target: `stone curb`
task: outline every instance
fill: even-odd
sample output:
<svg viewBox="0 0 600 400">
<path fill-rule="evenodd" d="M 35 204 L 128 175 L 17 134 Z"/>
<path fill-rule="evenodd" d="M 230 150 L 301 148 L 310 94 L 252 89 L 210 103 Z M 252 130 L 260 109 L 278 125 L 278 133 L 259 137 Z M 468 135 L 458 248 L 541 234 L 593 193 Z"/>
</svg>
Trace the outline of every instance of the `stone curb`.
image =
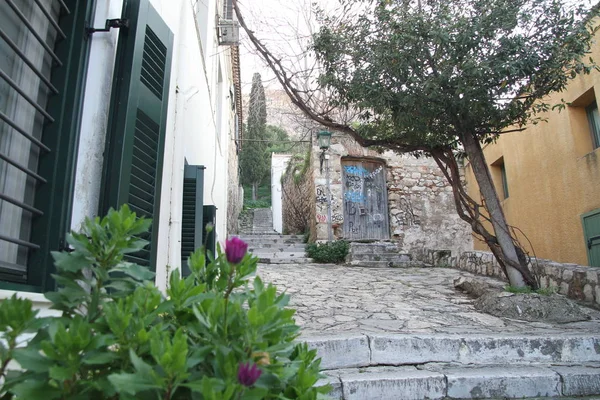
<svg viewBox="0 0 600 400">
<path fill-rule="evenodd" d="M 316 385 L 330 384 L 332 388 L 330 395 L 333 400 L 358 400 L 465 399 L 529 398 L 564 399 L 573 396 L 591 396 L 600 394 L 600 367 L 558 367 L 501 365 L 493 366 L 462 367 L 453 366 L 430 370 L 425 365 L 418 369 L 411 367 L 376 367 L 327 371 L 327 376 Z"/>
<path fill-rule="evenodd" d="M 557 363 L 571 363 L 600 362 L 600 336 L 586 335 L 556 335 L 523 337 L 512 335 L 472 335 L 465 337 L 457 335 L 405 334 L 345 334 L 347 335 L 300 337 L 312 347 L 317 349 L 322 361 L 322 369 L 328 369 L 385 365 L 415 365 L 436 362 L 451 362 L 469 364 Z"/>
</svg>

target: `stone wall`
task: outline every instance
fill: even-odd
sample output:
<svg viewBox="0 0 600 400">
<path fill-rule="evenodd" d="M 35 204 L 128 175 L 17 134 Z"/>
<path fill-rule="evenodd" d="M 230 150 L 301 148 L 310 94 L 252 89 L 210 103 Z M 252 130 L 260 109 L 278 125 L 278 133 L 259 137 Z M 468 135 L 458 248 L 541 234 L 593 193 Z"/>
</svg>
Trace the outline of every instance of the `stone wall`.
<svg viewBox="0 0 600 400">
<path fill-rule="evenodd" d="M 566 263 L 559 263 L 549 260 L 532 258 L 529 267 L 537 278 L 541 288 L 555 288 L 557 292 L 575 300 L 582 301 L 600 306 L 600 268 Z M 497 277 L 506 281 L 506 277 L 496 260 L 490 252 L 478 251 L 470 251 L 464 252 L 458 257 L 445 255 L 435 250 L 426 251 L 426 257 L 425 261 L 435 266 L 448 266 L 482 275 Z"/>
<path fill-rule="evenodd" d="M 240 184 L 239 177 L 239 170 L 238 166 L 239 160 L 237 150 L 237 145 L 232 144 L 228 148 L 229 156 L 228 167 L 227 196 L 227 234 L 236 234 L 239 232 L 238 217 L 243 208 L 243 188 Z"/>
<path fill-rule="evenodd" d="M 313 171 L 309 168 L 305 168 L 305 163 L 310 166 L 311 160 L 305 160 L 306 157 L 311 157 L 310 153 L 302 155 L 294 155 L 290 161 L 286 170 L 282 178 L 282 198 L 283 220 L 283 232 L 286 234 L 303 234 L 307 231 L 314 232 L 315 208 L 316 208 L 313 181 Z M 309 236 L 314 236 L 314 233 Z"/>
<path fill-rule="evenodd" d="M 328 153 L 330 157 L 329 162 L 332 211 L 332 225 L 335 238 L 343 238 L 344 210 L 341 163 L 343 157 L 359 157 L 383 162 L 386 170 L 390 232 L 390 238 L 397 243 L 400 251 L 404 253 L 410 253 L 416 258 L 420 258 L 427 247 L 448 250 L 455 256 L 473 248 L 470 226 L 461 220 L 455 211 L 451 187 L 447 183 L 441 172 L 433 160 L 425 157 L 417 158 L 407 155 L 401 155 L 388 151 L 381 154 L 363 147 L 347 135 L 335 132 L 332 138 L 332 143 Z M 317 240 L 327 240 L 327 208 L 326 169 L 324 163 L 322 173 L 320 166 L 320 151 L 316 145 L 313 149 L 313 169 L 315 177 L 316 225 Z"/>
</svg>

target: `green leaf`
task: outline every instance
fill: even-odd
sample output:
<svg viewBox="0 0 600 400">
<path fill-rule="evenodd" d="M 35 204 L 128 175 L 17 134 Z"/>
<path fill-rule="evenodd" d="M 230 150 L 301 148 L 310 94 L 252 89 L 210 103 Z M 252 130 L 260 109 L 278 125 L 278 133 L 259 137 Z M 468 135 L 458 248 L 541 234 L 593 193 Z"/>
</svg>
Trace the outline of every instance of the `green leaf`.
<svg viewBox="0 0 600 400">
<path fill-rule="evenodd" d="M 138 374 L 119 373 L 121 374 L 111 374 L 108 378 L 111 383 L 115 388 L 117 392 L 121 392 L 129 394 L 134 395 L 140 392 L 148 390 L 156 390 L 162 388 L 153 382 L 142 376 Z"/>
<path fill-rule="evenodd" d="M 32 347 L 17 348 L 13 353 L 13 358 L 20 364 L 23 369 L 35 372 L 47 372 L 49 368 L 53 366 L 54 362 L 43 355 L 36 349 Z"/>
<path fill-rule="evenodd" d="M 137 264 L 126 262 L 122 262 L 115 268 L 110 271 L 111 272 L 117 271 L 122 272 L 135 279 L 139 281 L 149 281 L 154 279 L 155 273 L 151 271 L 146 267 L 141 266 Z"/>
<path fill-rule="evenodd" d="M 13 387 L 12 392 L 16 395 L 21 399 L 25 400 L 50 400 L 60 398 L 61 394 L 60 390 L 49 385 L 45 382 L 41 381 L 35 381 L 29 380 L 18 384 Z"/>
<path fill-rule="evenodd" d="M 267 388 L 264 388 L 254 387 L 250 389 L 245 391 L 244 392 L 241 398 L 243 400 L 263 400 L 269 391 Z"/>
<path fill-rule="evenodd" d="M 118 359 L 120 357 L 115 353 L 111 352 L 107 350 L 98 351 L 87 353 L 82 359 L 82 363 L 88 365 L 97 365 L 106 364 Z"/>
</svg>

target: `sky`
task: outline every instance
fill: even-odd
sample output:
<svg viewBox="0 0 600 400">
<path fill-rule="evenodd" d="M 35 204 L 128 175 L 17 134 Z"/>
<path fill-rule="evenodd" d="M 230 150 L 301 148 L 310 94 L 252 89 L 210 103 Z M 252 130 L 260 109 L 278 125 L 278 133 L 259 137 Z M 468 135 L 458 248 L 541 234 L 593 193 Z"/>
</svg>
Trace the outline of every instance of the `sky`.
<svg viewBox="0 0 600 400">
<path fill-rule="evenodd" d="M 309 21 L 312 21 L 313 30 L 316 25 L 315 19 L 311 12 L 311 3 L 316 3 L 326 8 L 336 1 L 315 0 L 238 0 L 243 15 L 246 22 L 259 38 L 267 44 L 268 48 L 277 53 L 295 59 L 302 50 L 297 37 L 303 38 L 305 43 L 310 32 Z M 253 74 L 257 72 L 261 73 L 264 88 L 279 88 L 279 84 L 276 82 L 273 74 L 256 53 L 242 29 L 240 32 L 241 42 L 240 48 L 242 84 L 244 93 L 249 93 Z"/>
<path fill-rule="evenodd" d="M 315 16 L 312 12 L 311 4 L 316 4 L 320 7 L 330 11 L 334 10 L 339 4 L 337 0 L 237 0 L 246 22 L 255 33 L 267 46 L 273 53 L 278 55 L 283 59 L 296 60 L 301 52 L 302 47 L 298 38 L 302 38 L 304 45 L 307 43 L 311 30 L 317 30 L 317 25 Z M 256 53 L 242 29 L 240 29 L 241 45 L 240 43 L 242 91 L 246 94 L 250 92 L 252 77 L 255 72 L 260 72 L 262 79 L 265 89 L 279 89 L 280 87 L 273 74 Z M 571 4 L 592 4 L 598 0 L 566 0 Z"/>
</svg>

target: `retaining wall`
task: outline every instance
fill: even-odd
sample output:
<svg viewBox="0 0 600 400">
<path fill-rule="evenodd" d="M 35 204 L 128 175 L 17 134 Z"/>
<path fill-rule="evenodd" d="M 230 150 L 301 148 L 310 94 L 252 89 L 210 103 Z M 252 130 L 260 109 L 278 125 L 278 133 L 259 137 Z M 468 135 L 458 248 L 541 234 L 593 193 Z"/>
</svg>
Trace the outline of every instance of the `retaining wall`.
<svg viewBox="0 0 600 400">
<path fill-rule="evenodd" d="M 560 263 L 544 259 L 532 258 L 530 262 L 529 267 L 538 279 L 541 287 L 546 288 L 551 287 L 556 289 L 558 293 L 565 295 L 569 298 L 593 304 L 600 305 L 600 268 L 584 266 L 570 263 Z M 458 256 L 453 256 L 449 250 L 427 250 L 425 254 L 425 262 L 434 266 L 446 267 L 452 267 L 482 275 L 491 276 L 506 280 L 504 273 L 491 252 L 479 251 L 469 251 L 463 252 Z"/>
</svg>

